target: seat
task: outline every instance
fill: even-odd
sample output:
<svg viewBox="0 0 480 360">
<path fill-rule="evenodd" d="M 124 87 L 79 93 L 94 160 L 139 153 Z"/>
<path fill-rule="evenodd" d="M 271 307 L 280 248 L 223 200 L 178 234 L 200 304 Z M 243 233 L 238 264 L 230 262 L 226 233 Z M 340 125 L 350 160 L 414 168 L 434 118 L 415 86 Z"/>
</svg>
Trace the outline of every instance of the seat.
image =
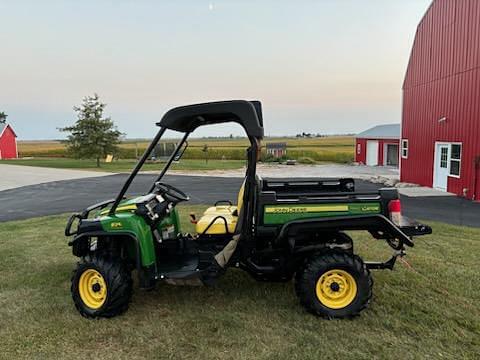
<svg viewBox="0 0 480 360">
<path fill-rule="evenodd" d="M 224 213 L 235 214 L 237 211 L 237 206 L 233 205 L 216 205 L 218 206 L 213 206 L 206 209 L 208 210 L 205 210 L 204 215 L 207 214 L 215 214 Z"/>
<path fill-rule="evenodd" d="M 216 235 L 233 234 L 237 225 L 239 212 L 243 205 L 243 200 L 245 188 L 245 180 L 239 190 L 237 201 L 237 206 L 231 205 L 219 205 L 208 208 L 203 214 L 196 224 L 196 233 L 201 234 Z"/>
</svg>

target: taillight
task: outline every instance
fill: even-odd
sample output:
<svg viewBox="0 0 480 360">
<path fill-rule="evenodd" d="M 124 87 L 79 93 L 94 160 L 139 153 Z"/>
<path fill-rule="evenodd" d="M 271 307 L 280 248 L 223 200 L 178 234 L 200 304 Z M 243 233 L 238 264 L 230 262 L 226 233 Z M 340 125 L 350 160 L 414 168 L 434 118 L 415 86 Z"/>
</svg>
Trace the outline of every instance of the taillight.
<svg viewBox="0 0 480 360">
<path fill-rule="evenodd" d="M 396 225 L 400 225 L 401 223 L 402 216 L 401 211 L 401 203 L 399 199 L 395 199 L 397 200 L 391 200 L 388 205 L 389 212 L 391 221 L 395 223 Z"/>
</svg>

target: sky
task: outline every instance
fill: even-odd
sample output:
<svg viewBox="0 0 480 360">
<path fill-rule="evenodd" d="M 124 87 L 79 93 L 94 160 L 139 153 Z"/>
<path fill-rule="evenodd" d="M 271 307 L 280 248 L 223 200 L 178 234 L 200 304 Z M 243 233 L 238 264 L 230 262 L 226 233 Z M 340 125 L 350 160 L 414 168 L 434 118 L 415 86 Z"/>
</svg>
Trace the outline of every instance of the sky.
<svg viewBox="0 0 480 360">
<path fill-rule="evenodd" d="M 432 0 L 226 1 L 103 1 L 27 1 L 0 0 L 0 111 L 6 112 L 20 139 L 58 139 L 66 136 L 57 129 L 73 124 L 76 119 L 72 106 L 79 105 L 85 96 L 98 93 L 107 106 L 105 112 L 128 138 L 148 138 L 154 136 L 155 124 L 168 109 L 181 105 L 210 101 L 233 99 L 261 100 L 263 105 L 265 133 L 270 136 L 291 135 L 301 132 L 329 134 L 359 132 L 374 125 L 401 122 L 401 87 L 417 25 Z M 199 129 L 196 136 L 242 135 L 240 127 L 232 125 Z"/>
</svg>

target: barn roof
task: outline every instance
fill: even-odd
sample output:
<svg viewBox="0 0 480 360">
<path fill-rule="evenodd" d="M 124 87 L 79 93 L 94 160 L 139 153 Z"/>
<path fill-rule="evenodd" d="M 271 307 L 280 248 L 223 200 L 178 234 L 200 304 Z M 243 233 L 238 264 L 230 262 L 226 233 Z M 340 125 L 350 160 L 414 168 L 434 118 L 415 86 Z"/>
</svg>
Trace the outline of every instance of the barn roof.
<svg viewBox="0 0 480 360">
<path fill-rule="evenodd" d="M 4 123 L 0 123 L 0 137 L 2 136 L 7 127 L 10 127 L 11 130 L 15 136 L 16 138 L 17 136 L 16 134 L 12 127 L 8 124 Z"/>
<path fill-rule="evenodd" d="M 478 24 L 480 16 L 480 1 L 476 0 L 467 1 L 443 0 L 433 0 L 418 25 L 412 47 L 402 89 L 407 90 L 415 87 L 462 74 L 468 77 L 466 73 L 479 67 L 480 63 L 478 32 Z"/>
<path fill-rule="evenodd" d="M 383 139 L 399 139 L 401 131 L 400 128 L 400 124 L 386 124 L 384 125 L 379 125 L 371 128 L 360 133 L 356 135 L 356 138 Z"/>
</svg>

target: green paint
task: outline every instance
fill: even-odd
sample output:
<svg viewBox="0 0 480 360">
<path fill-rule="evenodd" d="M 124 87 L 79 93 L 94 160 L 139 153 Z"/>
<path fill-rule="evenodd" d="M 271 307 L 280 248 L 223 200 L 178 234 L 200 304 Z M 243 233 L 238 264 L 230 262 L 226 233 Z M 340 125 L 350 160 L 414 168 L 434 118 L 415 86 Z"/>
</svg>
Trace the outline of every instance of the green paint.
<svg viewBox="0 0 480 360">
<path fill-rule="evenodd" d="M 156 263 L 156 258 L 153 235 L 150 227 L 142 217 L 135 214 L 135 199 L 130 199 L 121 202 L 114 216 L 108 215 L 108 209 L 100 211 L 98 215 L 104 231 L 111 233 L 126 232 L 134 236 L 138 241 L 141 254 L 141 261 L 143 266 L 150 266 Z M 163 227 L 174 224 L 176 234 L 181 231 L 178 211 L 174 208 L 169 215 L 162 219 L 158 226 L 159 232 Z M 133 248 L 128 251 L 133 256 L 135 248 Z"/>
<path fill-rule="evenodd" d="M 155 264 L 156 258 L 152 234 L 150 227 L 143 218 L 131 212 L 120 212 L 112 216 L 109 215 L 101 216 L 100 219 L 104 231 L 111 233 L 125 232 L 129 233 L 135 237 L 139 244 L 141 255 L 141 261 L 143 266 L 149 266 Z"/>
<path fill-rule="evenodd" d="M 338 216 L 353 215 L 376 214 L 381 212 L 381 204 L 378 202 L 366 202 L 364 203 L 341 203 L 319 204 L 306 204 L 284 205 L 268 205 L 264 207 L 264 224 L 269 225 L 286 223 L 290 221 L 308 218 L 329 217 Z"/>
</svg>

